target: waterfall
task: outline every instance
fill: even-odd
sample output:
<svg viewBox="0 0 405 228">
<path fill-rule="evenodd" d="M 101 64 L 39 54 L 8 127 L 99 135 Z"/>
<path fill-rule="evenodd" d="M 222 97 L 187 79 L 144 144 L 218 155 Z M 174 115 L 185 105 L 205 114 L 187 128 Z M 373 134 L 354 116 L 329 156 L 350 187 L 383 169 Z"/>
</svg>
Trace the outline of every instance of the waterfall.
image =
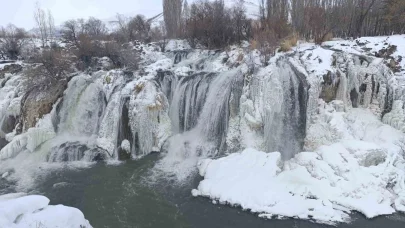
<svg viewBox="0 0 405 228">
<path fill-rule="evenodd" d="M 59 113 L 60 121 L 58 128 L 58 132 L 68 132 L 72 134 L 86 135 L 90 136 L 97 133 L 100 125 L 101 117 L 104 111 L 106 103 L 104 94 L 100 84 L 92 82 L 90 77 L 84 76 L 79 76 L 72 79 L 67 90 L 66 91 L 61 109 Z"/>
<path fill-rule="evenodd" d="M 90 76 L 80 75 L 72 79 L 69 83 L 67 90 L 65 91 L 64 98 L 59 108 L 57 115 L 57 134 L 56 138 L 50 142 L 51 146 L 50 153 L 48 157 L 48 161 L 52 162 L 75 161 L 83 159 L 91 161 L 97 158 L 98 160 L 104 156 L 98 155 L 99 151 L 95 150 L 95 143 L 93 139 L 97 137 L 106 105 L 105 96 L 101 84 L 93 81 Z M 100 151 L 103 149 L 99 148 Z"/>
<path fill-rule="evenodd" d="M 130 159 L 131 155 L 127 153 L 132 151 L 132 147 L 138 148 L 138 144 L 135 141 L 129 124 L 129 105 L 130 97 L 128 96 L 123 96 L 125 97 L 121 97 L 119 110 L 120 110 L 118 127 L 117 144 L 116 144 L 119 149 L 118 150 L 118 159 L 123 160 Z M 129 151 L 123 151 L 121 147 L 122 141 L 123 143 L 126 139 L 129 142 L 134 142 L 136 143 L 130 143 L 129 147 Z"/>
<path fill-rule="evenodd" d="M 219 73 L 199 73 L 178 79 L 176 87 L 171 101 L 171 105 L 169 113 L 175 135 L 170 138 L 164 148 L 166 155 L 160 164 L 166 171 L 175 173 L 179 178 L 179 175 L 185 177 L 196 163 L 199 158 L 214 156 L 225 151 L 226 145 L 226 139 L 230 110 L 230 97 L 233 86 L 242 85 L 239 81 L 244 80 L 239 69 Z"/>
<path fill-rule="evenodd" d="M 250 86 L 251 91 L 250 96 L 253 101 L 255 108 L 259 110 L 262 119 L 264 139 L 264 149 L 268 152 L 280 151 L 284 160 L 292 158 L 296 153 L 302 151 L 306 132 L 306 118 L 309 86 L 308 86 L 304 75 L 301 75 L 286 58 L 281 58 L 254 76 Z"/>
<path fill-rule="evenodd" d="M 190 130 L 196 126 L 199 116 L 205 103 L 206 98 L 209 88 L 211 81 L 218 75 L 215 73 L 197 73 L 193 75 L 179 79 L 175 88 L 171 102 L 170 101 L 171 106 L 169 111 L 169 115 L 171 119 L 172 123 L 172 129 L 174 133 L 181 133 Z"/>
<path fill-rule="evenodd" d="M 120 87 L 116 87 L 111 95 L 109 99 L 102 119 L 100 125 L 98 135 L 98 142 L 102 141 L 103 148 L 108 151 L 108 154 L 115 159 L 118 159 L 118 155 L 117 153 L 119 142 L 117 141 L 118 139 L 120 119 L 122 114 L 121 111 L 121 101 L 122 97 Z"/>
</svg>

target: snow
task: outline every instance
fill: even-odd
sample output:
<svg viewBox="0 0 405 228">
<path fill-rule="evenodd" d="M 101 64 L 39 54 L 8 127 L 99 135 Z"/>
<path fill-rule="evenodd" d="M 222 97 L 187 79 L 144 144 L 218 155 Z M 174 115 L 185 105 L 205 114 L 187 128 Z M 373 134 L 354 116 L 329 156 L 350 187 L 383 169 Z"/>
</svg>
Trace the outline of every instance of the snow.
<svg viewBox="0 0 405 228">
<path fill-rule="evenodd" d="M 184 50 L 188 50 L 191 49 L 191 48 L 187 41 L 183 40 L 169 40 L 166 46 L 165 50 L 168 51 Z"/>
<path fill-rule="evenodd" d="M 392 56 L 395 60 L 400 62 L 400 66 L 403 68 L 402 74 L 403 76 L 405 69 L 405 46 L 403 45 L 405 42 L 405 35 L 393 35 L 391 36 L 365 37 L 362 37 L 355 40 L 346 40 L 332 41 L 324 42 L 323 46 L 327 46 L 335 50 L 340 50 L 345 52 L 350 53 L 361 55 L 362 54 L 366 54 L 374 56 L 376 52 L 377 54 L 382 48 L 387 48 L 391 45 L 395 45 L 397 48 L 395 52 L 394 52 Z M 401 56 L 403 61 L 399 61 Z"/>
<path fill-rule="evenodd" d="M 28 150 L 32 152 L 39 146 L 43 143 L 52 138 L 56 136 L 52 123 L 52 112 L 47 114 L 41 119 L 40 119 L 36 125 L 36 127 L 28 129 L 28 131 L 20 135 L 14 137 L 13 140 L 2 149 L 0 151 L 0 160 L 3 160 L 14 157 L 24 150 Z M 55 110 L 56 106 L 53 107 L 53 113 Z"/>
<path fill-rule="evenodd" d="M 23 64 L 22 61 L 18 61 L 6 60 L 5 62 L 7 63 L 0 63 L 0 70 L 2 70 L 5 66 L 15 64 L 19 64 L 19 65 Z"/>
<path fill-rule="evenodd" d="M 323 124 L 324 128 L 316 127 L 318 136 L 328 132 L 342 132 L 326 140 L 311 135 L 314 131 L 310 131 L 306 140 L 316 140 L 310 143 L 317 148 L 312 152 L 301 152 L 289 161 L 282 162 L 280 152 L 266 153 L 249 147 L 240 153 L 235 153 L 219 159 L 206 159 L 199 162 L 199 174 L 204 177 L 197 189 L 192 190 L 192 196 L 205 196 L 224 204 L 238 205 L 247 210 L 258 213 L 260 217 L 272 218 L 273 216 L 290 217 L 313 220 L 322 223 L 349 222 L 349 211 L 359 211 L 368 218 L 395 213 L 405 209 L 405 170 L 403 169 L 405 162 L 398 144 L 405 135 L 393 128 L 380 122 L 368 109 L 352 109 L 345 113 L 335 111 L 332 107 L 327 106 L 328 111 L 321 111 L 318 118 L 318 125 Z"/>
<path fill-rule="evenodd" d="M 1 177 L 4 179 L 5 178 L 9 175 L 9 172 L 4 172 L 6 173 L 3 173 Z"/>
<path fill-rule="evenodd" d="M 123 140 L 121 144 L 121 148 L 126 152 L 129 153 L 131 152 L 130 147 L 131 146 L 129 141 L 125 139 L 126 140 Z"/>
<path fill-rule="evenodd" d="M 15 194 L 0 195 L 0 227 L 15 228 L 26 228 L 33 227 L 31 228 L 44 227 L 55 227 L 74 228 L 83 227 L 90 228 L 92 227 L 88 221 L 84 218 L 83 214 L 79 209 L 68 207 L 61 205 L 53 206 L 49 205 L 50 200 L 44 196 L 34 195 L 27 196 L 23 193 L 13 193 Z"/>
<path fill-rule="evenodd" d="M 332 60 L 333 60 L 332 56 L 334 53 L 334 51 L 329 50 L 319 47 L 314 48 L 316 49 L 310 50 L 306 50 L 301 57 L 301 60 L 306 62 L 306 69 L 307 71 L 316 75 L 325 75 L 329 72 L 333 72 L 332 65 Z"/>
</svg>

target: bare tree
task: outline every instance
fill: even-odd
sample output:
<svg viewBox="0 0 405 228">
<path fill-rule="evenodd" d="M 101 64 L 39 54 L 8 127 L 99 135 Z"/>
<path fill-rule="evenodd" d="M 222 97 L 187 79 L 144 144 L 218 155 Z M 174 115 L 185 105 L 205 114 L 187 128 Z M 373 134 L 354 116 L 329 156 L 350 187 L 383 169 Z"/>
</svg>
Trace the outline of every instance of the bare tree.
<svg viewBox="0 0 405 228">
<path fill-rule="evenodd" d="M 366 18 L 373 6 L 376 2 L 376 0 L 358 0 L 357 6 L 358 10 L 357 14 L 356 15 L 355 25 L 353 33 L 353 37 L 356 38 L 362 35 L 362 30 L 363 24 Z"/>
<path fill-rule="evenodd" d="M 183 2 L 183 6 L 182 10 L 181 17 L 180 31 L 178 35 L 181 37 L 184 37 L 186 33 L 186 30 L 187 22 L 190 17 L 190 9 L 187 0 L 184 0 Z"/>
<path fill-rule="evenodd" d="M 137 15 L 132 18 L 128 18 L 122 15 L 117 14 L 115 24 L 118 26 L 114 33 L 115 39 L 120 42 L 126 42 L 133 41 L 137 40 L 145 42 L 150 42 L 150 35 L 151 25 L 150 21 L 146 19 L 143 15 Z"/>
<path fill-rule="evenodd" d="M 28 36 L 25 30 L 21 28 L 17 28 L 16 26 L 10 24 L 5 28 L 1 28 L 0 31 L 0 56 L 4 59 L 7 57 L 11 59 L 17 59 L 20 54 L 23 47 L 26 43 Z"/>
<path fill-rule="evenodd" d="M 168 35 L 171 38 L 178 37 L 180 29 L 181 20 L 182 6 L 182 0 L 163 0 L 163 11 L 164 19 Z"/>
<path fill-rule="evenodd" d="M 34 17 L 38 30 L 40 38 L 42 43 L 42 47 L 45 47 L 48 37 L 48 26 L 47 22 L 46 13 L 40 6 L 39 2 L 36 2 L 34 13 Z"/>
<path fill-rule="evenodd" d="M 145 42 L 150 42 L 150 32 L 151 26 L 148 20 L 142 15 L 137 15 L 129 21 L 128 26 L 129 36 L 129 40 L 132 41 L 137 40 Z"/>
<path fill-rule="evenodd" d="M 233 8 L 227 8 L 225 5 L 223 0 L 217 0 L 213 1 L 198 1 L 191 4 L 190 11 L 190 15 L 186 22 L 186 37 L 192 46 L 194 46 L 198 43 L 210 49 L 221 48 L 225 47 L 231 44 L 240 42 L 242 40 L 249 40 L 251 31 L 250 20 L 247 19 L 242 5 L 237 5 Z"/>
<path fill-rule="evenodd" d="M 244 0 L 237 0 L 237 1 L 232 9 L 232 19 L 236 41 L 239 45 L 243 40 L 247 40 L 248 37 L 250 37 L 251 29 L 251 21 L 247 19 L 246 13 L 246 9 L 244 4 Z"/>
<path fill-rule="evenodd" d="M 266 23 L 259 22 L 255 22 L 252 27 L 253 31 L 253 37 L 250 43 L 251 43 L 251 48 L 259 50 L 261 54 L 261 61 L 263 65 L 267 65 L 267 64 L 269 60 L 275 53 L 276 49 L 279 44 L 280 40 L 278 39 L 276 35 Z"/>
<path fill-rule="evenodd" d="M 62 27 L 62 37 L 66 40 L 64 41 L 70 42 L 76 45 L 78 45 L 78 38 L 81 33 L 78 21 L 74 20 L 69 20 L 64 23 Z"/>
<path fill-rule="evenodd" d="M 51 40 L 52 43 L 55 36 L 55 27 L 54 18 L 50 10 L 48 10 L 48 18 L 47 22 L 48 26 L 48 31 L 49 37 Z"/>
<path fill-rule="evenodd" d="M 105 24 L 105 23 L 100 20 L 93 17 L 91 17 L 86 21 L 84 26 L 85 29 L 87 34 L 94 39 L 99 39 L 105 36 L 108 32 L 107 28 Z"/>
<path fill-rule="evenodd" d="M 128 25 L 129 19 L 123 15 L 119 14 L 116 15 L 116 20 L 112 22 L 116 25 L 117 29 L 114 32 L 115 39 L 119 41 L 120 42 L 128 42 L 130 37 Z"/>
<path fill-rule="evenodd" d="M 386 26 L 390 28 L 390 32 L 394 33 L 401 34 L 405 33 L 405 1 L 401 0 L 384 0 L 384 6 L 382 7 L 384 11 L 384 21 L 386 22 Z"/>
<path fill-rule="evenodd" d="M 162 52 L 164 52 L 166 48 L 166 46 L 168 42 L 167 38 L 167 34 L 164 22 L 160 22 L 160 24 L 159 25 L 152 28 L 151 31 L 151 35 L 152 41 L 156 42 L 160 48 Z"/>
</svg>

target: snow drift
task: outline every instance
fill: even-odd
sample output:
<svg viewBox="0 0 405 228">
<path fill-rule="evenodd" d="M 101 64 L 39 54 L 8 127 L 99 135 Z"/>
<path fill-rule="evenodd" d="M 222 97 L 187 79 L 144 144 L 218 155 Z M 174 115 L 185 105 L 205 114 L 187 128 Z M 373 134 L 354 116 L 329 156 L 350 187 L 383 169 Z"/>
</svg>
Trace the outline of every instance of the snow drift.
<svg viewBox="0 0 405 228">
<path fill-rule="evenodd" d="M 88 221 L 84 217 L 83 213 L 79 209 L 59 205 L 53 206 L 49 205 L 49 199 L 43 196 L 35 195 L 26 195 L 23 193 L 13 193 L 15 194 L 0 195 L 0 227 L 15 228 L 26 228 L 30 227 L 34 228 L 39 227 L 55 227 L 74 228 L 83 227 L 90 228 L 92 227 Z"/>
<path fill-rule="evenodd" d="M 368 218 L 405 211 L 405 157 L 403 134 L 389 126 L 383 124 L 370 112 L 366 110 L 353 109 L 346 113 L 338 112 L 329 106 L 328 112 L 319 115 L 319 124 L 329 125 L 327 131 L 341 133 L 335 138 L 329 138 L 330 142 L 320 147 L 313 152 L 300 152 L 291 160 L 283 162 L 279 152 L 265 153 L 249 148 L 240 153 L 235 153 L 223 158 L 213 160 L 209 159 L 201 161 L 199 165 L 199 170 L 204 179 L 192 193 L 195 197 L 199 195 L 209 197 L 222 203 L 237 205 L 256 213 L 261 217 L 273 218 L 273 216 L 309 219 L 324 223 L 343 222 L 348 220 L 350 211 L 359 211 Z M 315 136 L 309 135 L 308 139 L 326 143 Z M 327 132 L 317 132 L 318 137 Z M 331 119 L 324 122 L 326 116 Z"/>
</svg>

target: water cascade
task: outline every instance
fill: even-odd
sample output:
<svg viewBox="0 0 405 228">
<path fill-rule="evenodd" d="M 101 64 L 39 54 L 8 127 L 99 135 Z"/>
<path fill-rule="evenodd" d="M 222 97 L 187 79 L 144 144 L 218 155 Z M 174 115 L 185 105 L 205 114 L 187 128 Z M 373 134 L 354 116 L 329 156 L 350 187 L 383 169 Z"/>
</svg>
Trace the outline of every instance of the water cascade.
<svg viewBox="0 0 405 228">
<path fill-rule="evenodd" d="M 308 91 L 309 87 L 304 75 L 298 71 L 294 69 L 293 65 L 286 58 L 282 58 L 264 69 L 253 77 L 250 86 L 250 97 L 260 113 L 264 138 L 264 149 L 269 152 L 277 151 L 281 152 L 283 159 L 291 159 L 297 152 L 302 151 L 304 143 L 306 128 L 306 117 L 308 97 Z"/>
<path fill-rule="evenodd" d="M 74 161 L 81 160 L 84 156 L 93 158 L 85 160 L 94 160 L 95 157 L 100 157 L 99 153 L 88 145 L 91 137 L 95 137 L 99 130 L 100 124 L 105 110 L 106 104 L 105 96 L 101 85 L 92 81 L 91 77 L 87 76 L 77 76 L 70 81 L 60 108 L 59 112 L 56 113 L 58 121 L 54 121 L 57 136 L 57 140 L 53 140 L 52 142 L 63 142 L 52 146 L 48 161 L 56 162 L 67 161 Z M 96 151 L 96 155 L 92 155 Z"/>
<path fill-rule="evenodd" d="M 166 91 L 166 96 L 171 97 L 169 114 L 172 125 L 172 132 L 176 134 L 169 139 L 163 149 L 167 154 L 164 160 L 167 167 L 182 163 L 186 165 L 181 168 L 176 167 L 182 172 L 194 164 L 198 158 L 215 156 L 226 151 L 226 136 L 228 129 L 228 123 L 230 112 L 230 100 L 231 94 L 235 87 L 239 86 L 241 91 L 243 84 L 243 76 L 239 69 L 235 69 L 229 71 L 218 73 L 211 73 L 201 72 L 188 76 L 182 77 L 178 77 L 172 74 L 165 74 L 165 76 L 158 78 L 162 88 Z M 166 88 L 172 88 L 170 91 Z"/>
</svg>

